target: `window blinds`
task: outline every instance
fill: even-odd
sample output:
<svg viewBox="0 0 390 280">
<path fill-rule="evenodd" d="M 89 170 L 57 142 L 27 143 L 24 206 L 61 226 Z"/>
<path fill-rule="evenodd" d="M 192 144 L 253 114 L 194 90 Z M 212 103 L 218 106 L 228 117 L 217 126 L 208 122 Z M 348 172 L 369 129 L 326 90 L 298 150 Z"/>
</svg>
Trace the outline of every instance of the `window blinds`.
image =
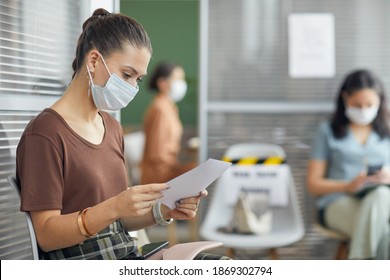
<svg viewBox="0 0 390 280">
<path fill-rule="evenodd" d="M 75 53 L 77 38 L 81 31 L 80 3 L 85 1 L 69 0 L 36 0 L 32 1 L 12 0 L 0 0 L 0 259 L 32 259 L 29 237 L 26 233 L 26 225 L 23 214 L 19 212 L 19 198 L 12 194 L 11 187 L 7 181 L 7 177 L 15 172 L 15 160 L 16 148 L 24 128 L 31 119 L 44 108 L 50 106 L 62 94 L 65 87 L 69 82 L 72 74 L 71 65 Z"/>
<path fill-rule="evenodd" d="M 46 95 L 59 96 L 69 81 L 71 73 L 71 63 L 74 57 L 75 46 L 77 38 L 80 32 L 79 9 L 78 1 L 52 1 L 48 0 L 30 1 L 20 1 L 0 0 L 0 94 Z"/>
</svg>

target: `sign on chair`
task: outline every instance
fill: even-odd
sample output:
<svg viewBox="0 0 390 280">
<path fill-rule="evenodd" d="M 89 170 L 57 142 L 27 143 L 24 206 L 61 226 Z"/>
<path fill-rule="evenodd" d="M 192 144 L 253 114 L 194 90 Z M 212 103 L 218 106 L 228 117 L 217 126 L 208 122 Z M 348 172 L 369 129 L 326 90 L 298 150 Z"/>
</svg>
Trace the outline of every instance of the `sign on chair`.
<svg viewBox="0 0 390 280">
<path fill-rule="evenodd" d="M 290 181 L 290 170 L 288 165 L 281 162 L 269 164 L 253 160 L 251 165 L 248 160 L 244 161 L 240 160 L 247 163 L 240 163 L 240 161 L 233 162 L 233 166 L 224 173 L 220 179 L 222 184 L 228 187 L 228 191 L 224 192 L 225 198 L 225 202 L 230 205 L 235 205 L 241 191 L 252 192 L 261 192 L 268 193 L 270 205 L 276 207 L 286 207 L 288 204 L 288 185 Z"/>
</svg>

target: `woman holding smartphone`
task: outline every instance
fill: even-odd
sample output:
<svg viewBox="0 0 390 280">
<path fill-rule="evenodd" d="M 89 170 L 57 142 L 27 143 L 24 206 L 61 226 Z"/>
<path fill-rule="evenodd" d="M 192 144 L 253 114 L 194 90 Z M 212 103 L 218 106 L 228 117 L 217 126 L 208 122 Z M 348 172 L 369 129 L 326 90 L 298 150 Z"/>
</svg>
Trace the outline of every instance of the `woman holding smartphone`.
<svg viewBox="0 0 390 280">
<path fill-rule="evenodd" d="M 341 232 L 351 238 L 348 259 L 389 259 L 390 231 L 390 188 L 386 185 L 390 183 L 390 130 L 388 125 L 389 121 L 386 106 L 385 92 L 382 83 L 372 72 L 365 70 L 360 70 L 350 73 L 344 80 L 336 100 L 336 109 L 330 120 L 321 124 L 316 135 L 308 168 L 307 183 L 309 191 L 317 197 L 317 205 L 321 222 L 328 227 Z M 356 195 L 367 185 L 373 186 L 363 195 Z M 371 170 L 372 174 L 367 174 L 369 166 L 377 166 L 375 170 Z"/>
</svg>

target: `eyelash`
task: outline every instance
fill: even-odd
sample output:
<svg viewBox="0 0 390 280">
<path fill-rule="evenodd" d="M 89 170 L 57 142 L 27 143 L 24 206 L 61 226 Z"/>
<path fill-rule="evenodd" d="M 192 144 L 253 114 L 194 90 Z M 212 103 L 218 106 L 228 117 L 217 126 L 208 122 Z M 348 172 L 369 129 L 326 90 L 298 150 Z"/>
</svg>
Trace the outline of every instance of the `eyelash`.
<svg viewBox="0 0 390 280">
<path fill-rule="evenodd" d="M 132 78 L 132 75 L 125 73 L 123 75 L 125 79 Z M 137 81 L 137 83 L 142 83 L 143 79 L 142 81 L 142 78 L 138 78 Z"/>
<path fill-rule="evenodd" d="M 129 79 L 127 78 L 132 78 L 132 75 L 125 73 L 123 74 L 124 78 Z"/>
</svg>

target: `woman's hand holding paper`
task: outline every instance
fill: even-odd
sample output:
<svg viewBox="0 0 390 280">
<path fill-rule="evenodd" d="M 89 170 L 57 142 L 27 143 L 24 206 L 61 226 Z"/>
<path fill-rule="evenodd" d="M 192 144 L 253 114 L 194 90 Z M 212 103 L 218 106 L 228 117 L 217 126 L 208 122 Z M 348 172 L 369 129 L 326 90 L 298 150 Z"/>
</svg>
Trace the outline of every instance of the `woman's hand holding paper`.
<svg viewBox="0 0 390 280">
<path fill-rule="evenodd" d="M 193 219 L 196 215 L 199 208 L 199 205 L 201 198 L 208 195 L 208 193 L 205 189 L 204 191 L 200 192 L 198 196 L 181 199 L 180 201 L 176 202 L 176 208 L 172 209 L 171 209 L 167 206 L 163 204 L 162 204 L 161 208 L 164 218 L 164 219 L 169 220 L 168 219 L 172 218 L 176 220 L 188 220 Z"/>
</svg>

